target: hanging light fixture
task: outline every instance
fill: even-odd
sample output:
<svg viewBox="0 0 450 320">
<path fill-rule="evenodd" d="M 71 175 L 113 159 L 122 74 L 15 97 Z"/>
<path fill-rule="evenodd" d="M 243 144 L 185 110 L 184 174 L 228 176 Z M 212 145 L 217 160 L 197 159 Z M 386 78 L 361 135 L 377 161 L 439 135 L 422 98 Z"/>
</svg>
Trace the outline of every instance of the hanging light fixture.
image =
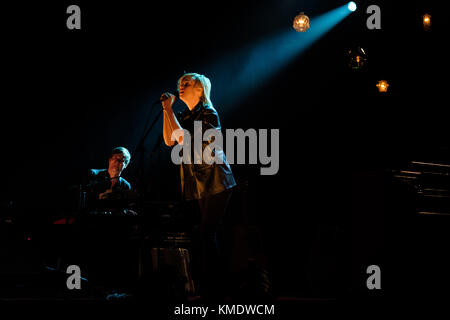
<svg viewBox="0 0 450 320">
<path fill-rule="evenodd" d="M 366 57 L 366 53 L 364 49 L 360 47 L 355 48 L 357 49 L 353 49 L 349 50 L 349 67 L 353 69 L 359 69 L 363 67 L 364 66 L 367 59 Z"/>
<path fill-rule="evenodd" d="M 389 85 L 389 83 L 385 80 L 382 80 L 378 81 L 377 85 L 376 85 L 378 89 L 379 92 L 387 92 Z"/>
<path fill-rule="evenodd" d="M 427 14 L 424 14 L 422 18 L 424 30 L 427 31 L 431 30 L 431 15 Z"/>
<path fill-rule="evenodd" d="M 301 11 L 294 19 L 293 24 L 293 28 L 298 32 L 304 32 L 308 30 L 310 26 L 310 22 L 309 17 L 302 12 Z"/>
</svg>

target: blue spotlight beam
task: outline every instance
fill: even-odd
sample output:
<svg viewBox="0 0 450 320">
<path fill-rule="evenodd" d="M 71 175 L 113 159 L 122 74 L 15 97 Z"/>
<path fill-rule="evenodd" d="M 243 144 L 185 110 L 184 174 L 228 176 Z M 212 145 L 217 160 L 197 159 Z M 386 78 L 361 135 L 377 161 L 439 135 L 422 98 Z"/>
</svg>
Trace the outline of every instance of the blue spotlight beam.
<svg viewBox="0 0 450 320">
<path fill-rule="evenodd" d="M 209 65 L 201 67 L 211 79 L 213 85 L 212 98 L 215 103 L 220 106 L 226 106 L 227 111 L 240 100 L 251 94 L 279 70 L 284 67 L 295 57 L 304 52 L 336 25 L 351 13 L 348 8 L 348 3 L 335 9 L 310 20 L 310 28 L 307 32 L 299 33 L 291 28 L 281 33 L 274 35 L 255 44 L 244 48 L 235 53 L 216 60 L 211 61 Z M 216 86 L 219 90 L 214 90 Z"/>
<path fill-rule="evenodd" d="M 346 4 L 310 20 L 310 29 L 302 33 L 298 33 L 291 27 L 283 32 L 276 34 L 254 44 L 249 45 L 235 52 L 216 59 L 212 59 L 198 66 L 185 66 L 185 71 L 203 73 L 212 80 L 212 100 L 219 109 L 219 113 L 224 117 L 233 112 L 233 107 L 239 105 L 239 101 L 252 94 L 265 83 L 279 70 L 288 65 L 290 61 L 304 52 L 336 25 L 351 13 Z M 144 100 L 152 101 L 161 94 L 162 90 L 168 90 L 173 92 L 176 87 L 176 79 L 173 79 L 161 86 L 157 93 L 148 95 Z M 146 129 L 140 126 L 136 126 L 134 135 L 138 137 Z M 161 131 L 156 129 L 151 134 L 151 139 L 155 140 Z M 182 104 L 177 100 L 176 112 Z M 149 107 L 146 103 L 143 107 L 147 113 Z M 158 107 L 156 107 L 152 116 L 156 115 Z M 133 123 L 139 123 L 140 118 Z M 157 125 L 162 126 L 162 121 Z"/>
</svg>

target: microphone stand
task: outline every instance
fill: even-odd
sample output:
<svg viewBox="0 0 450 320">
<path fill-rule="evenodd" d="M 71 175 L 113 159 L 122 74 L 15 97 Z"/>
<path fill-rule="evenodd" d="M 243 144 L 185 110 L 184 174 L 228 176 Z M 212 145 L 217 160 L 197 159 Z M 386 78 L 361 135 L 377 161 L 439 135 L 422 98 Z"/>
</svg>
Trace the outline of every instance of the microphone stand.
<svg viewBox="0 0 450 320">
<path fill-rule="evenodd" d="M 162 113 L 162 107 L 157 115 L 147 130 L 142 137 L 136 149 L 135 148 L 134 156 L 139 153 L 138 180 L 138 188 L 139 192 L 138 197 L 138 206 L 139 210 L 138 217 L 138 224 L 140 236 L 139 237 L 140 244 L 139 246 L 138 269 L 138 281 L 142 280 L 144 272 L 143 264 L 144 246 L 145 239 L 143 227 L 144 194 L 146 185 L 144 181 L 145 177 L 144 172 L 145 150 L 144 143 L 147 137 L 159 119 Z M 152 107 L 159 103 L 161 101 L 156 101 Z"/>
</svg>

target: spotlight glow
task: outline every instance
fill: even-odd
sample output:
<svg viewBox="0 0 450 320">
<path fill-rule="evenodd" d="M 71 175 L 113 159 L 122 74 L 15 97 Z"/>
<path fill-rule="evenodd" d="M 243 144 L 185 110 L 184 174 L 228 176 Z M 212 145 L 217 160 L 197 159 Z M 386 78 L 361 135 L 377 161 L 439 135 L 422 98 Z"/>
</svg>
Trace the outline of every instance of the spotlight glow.
<svg viewBox="0 0 450 320">
<path fill-rule="evenodd" d="M 348 9 L 353 12 L 357 9 L 357 6 L 355 2 L 352 1 L 348 3 Z"/>
</svg>

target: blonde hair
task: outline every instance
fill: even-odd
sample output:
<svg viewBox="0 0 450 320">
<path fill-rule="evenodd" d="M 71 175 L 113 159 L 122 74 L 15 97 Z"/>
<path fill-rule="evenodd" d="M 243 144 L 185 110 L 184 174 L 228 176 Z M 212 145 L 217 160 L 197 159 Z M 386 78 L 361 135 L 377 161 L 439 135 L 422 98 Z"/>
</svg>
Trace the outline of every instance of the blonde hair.
<svg viewBox="0 0 450 320">
<path fill-rule="evenodd" d="M 200 100 L 204 106 L 207 105 L 213 107 L 213 104 L 210 98 L 211 88 L 211 82 L 206 76 L 196 73 L 185 73 L 178 81 L 178 87 L 181 82 L 186 79 L 193 80 L 196 86 L 200 85 L 202 88 L 202 95 L 200 98 Z"/>
</svg>

